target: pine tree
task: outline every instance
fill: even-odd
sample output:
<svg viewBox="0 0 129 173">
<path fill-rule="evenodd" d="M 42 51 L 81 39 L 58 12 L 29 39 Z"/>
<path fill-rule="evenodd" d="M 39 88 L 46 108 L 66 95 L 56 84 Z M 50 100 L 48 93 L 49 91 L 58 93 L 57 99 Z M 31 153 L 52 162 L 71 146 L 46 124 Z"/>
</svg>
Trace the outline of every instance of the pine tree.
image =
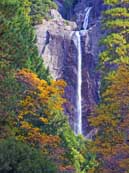
<svg viewBox="0 0 129 173">
<path fill-rule="evenodd" d="M 28 0 L 1 0 L 0 3 L 0 37 L 1 35 L 0 44 L 0 99 L 0 108 L 1 106 L 0 115 L 0 120 L 1 132 L 0 136 L 5 136 L 9 131 L 10 133 L 9 127 L 12 123 L 12 118 L 16 117 L 15 116 L 16 106 L 20 99 L 20 93 L 23 88 L 21 85 L 19 85 L 15 78 L 16 69 L 17 70 L 26 67 L 32 70 L 36 73 L 37 73 L 39 77 L 43 79 L 43 78 L 49 82 L 50 82 L 50 77 L 48 72 L 45 68 L 42 61 L 41 57 L 39 57 L 36 45 L 35 44 L 35 36 L 33 28 L 31 25 L 30 16 L 29 17 L 30 8 L 30 4 Z"/>
<path fill-rule="evenodd" d="M 124 63 L 129 64 L 129 13 L 128 9 L 129 5 L 129 1 L 127 0 L 124 1 L 120 0 L 105 0 L 105 4 L 108 5 L 108 9 L 103 13 L 103 29 L 107 30 L 106 31 L 106 35 L 101 41 L 101 45 L 103 46 L 104 50 L 100 55 L 100 62 L 102 66 L 102 70 L 104 70 L 104 75 L 108 75 L 106 74 L 110 72 L 110 73 L 114 70 L 116 66 L 115 64 L 117 64 Z"/>
<path fill-rule="evenodd" d="M 31 4 L 30 9 L 31 7 L 30 13 L 32 24 L 38 24 L 42 23 L 43 18 L 47 18 L 48 20 L 49 16 L 49 13 L 50 9 L 54 8 L 53 9 L 57 8 L 56 4 L 52 1 L 54 0 L 30 0 Z"/>
</svg>

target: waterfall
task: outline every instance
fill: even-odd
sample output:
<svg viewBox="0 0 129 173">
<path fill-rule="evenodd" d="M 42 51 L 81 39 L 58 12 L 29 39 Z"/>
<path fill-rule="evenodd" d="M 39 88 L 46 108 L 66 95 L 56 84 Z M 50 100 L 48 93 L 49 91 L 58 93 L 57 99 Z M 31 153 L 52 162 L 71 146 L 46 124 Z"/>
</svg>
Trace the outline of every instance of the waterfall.
<svg viewBox="0 0 129 173">
<path fill-rule="evenodd" d="M 78 57 L 78 71 L 77 86 L 77 121 L 76 119 L 77 123 L 77 127 L 76 132 L 78 134 L 82 134 L 82 108 L 81 99 L 82 101 L 81 94 L 82 78 L 82 56 L 81 41 L 81 36 L 79 31 L 77 31 L 76 30 L 75 35 L 77 39 L 77 43 Z"/>
<path fill-rule="evenodd" d="M 75 37 L 74 41 L 77 48 L 78 54 L 78 64 L 77 69 L 78 67 L 77 80 L 77 99 L 76 103 L 77 107 L 77 115 L 74 127 L 75 127 L 74 130 L 76 134 L 83 134 L 82 125 L 82 96 L 81 92 L 82 88 L 82 53 L 81 38 L 81 31 L 75 31 L 74 33 Z M 85 10 L 85 16 L 83 24 L 83 30 L 87 30 L 89 18 L 90 10 L 91 12 L 92 7 L 87 7 Z"/>
<path fill-rule="evenodd" d="M 83 29 L 86 30 L 88 26 L 89 18 L 90 12 L 92 8 L 93 7 L 87 7 L 85 10 L 85 16 L 83 25 Z"/>
</svg>

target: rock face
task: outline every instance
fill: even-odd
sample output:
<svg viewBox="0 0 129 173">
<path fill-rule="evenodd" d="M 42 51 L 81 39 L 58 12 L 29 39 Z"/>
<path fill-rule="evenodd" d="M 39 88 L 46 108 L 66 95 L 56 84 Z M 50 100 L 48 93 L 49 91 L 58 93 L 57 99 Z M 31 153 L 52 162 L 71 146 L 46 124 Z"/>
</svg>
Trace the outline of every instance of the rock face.
<svg viewBox="0 0 129 173">
<path fill-rule="evenodd" d="M 67 83 L 68 84 L 66 89 L 65 96 L 68 100 L 67 104 L 65 106 L 65 110 L 66 114 L 70 115 L 70 118 L 69 118 L 71 126 L 73 125 L 73 120 L 75 112 L 76 91 L 77 75 L 77 59 L 76 55 L 77 53 L 74 45 L 72 39 L 72 31 L 76 29 L 77 27 L 75 22 L 71 22 L 64 20 L 58 12 L 52 9 L 51 13 L 52 19 L 48 21 L 42 21 L 44 22 L 40 25 L 36 25 L 37 40 L 37 44 L 40 55 L 42 56 L 45 64 L 48 69 L 49 69 L 50 73 L 54 79 L 64 79 Z"/>
<path fill-rule="evenodd" d="M 92 7 L 94 1 L 96 4 L 96 0 L 92 0 L 86 1 L 82 0 L 82 1 L 76 4 L 74 11 L 74 16 L 72 19 L 75 17 L 75 22 L 67 21 L 63 19 L 59 13 L 55 10 L 51 10 L 51 15 L 52 19 L 48 21 L 44 20 L 42 24 L 36 26 L 37 40 L 38 49 L 40 54 L 43 58 L 45 64 L 48 68 L 51 74 L 54 79 L 64 79 L 68 84 L 66 88 L 65 95 L 68 101 L 65 105 L 65 112 L 69 117 L 69 122 L 74 130 L 74 124 L 77 111 L 76 109 L 77 91 L 77 56 L 78 52 L 76 46 L 74 42 L 74 31 L 82 27 L 82 22 L 84 19 L 84 11 L 89 2 Z M 98 76 L 95 71 L 96 65 L 98 61 L 98 41 L 100 37 L 100 25 L 99 18 L 94 15 L 100 12 L 95 10 L 96 6 L 94 6 L 92 10 L 91 17 L 92 18 L 89 23 L 89 29 L 86 31 L 82 31 L 81 37 L 82 53 L 82 77 L 83 81 L 82 86 L 82 97 L 83 129 L 83 133 L 86 134 L 91 130 L 87 121 L 87 116 L 89 116 L 93 106 L 98 102 Z M 97 4 L 101 3 L 101 0 L 97 0 Z"/>
<path fill-rule="evenodd" d="M 84 134 L 87 134 L 90 130 L 90 128 L 87 120 L 91 113 L 91 112 L 98 101 L 99 100 L 98 91 L 99 88 L 98 83 L 99 76 L 96 71 L 96 66 L 98 62 L 98 40 L 100 36 L 99 29 L 99 22 L 98 22 L 86 32 L 84 36 L 82 36 L 82 44 L 84 47 L 82 50 L 82 90 L 82 106 L 83 124 L 83 130 Z"/>
<path fill-rule="evenodd" d="M 74 10 L 74 15 L 76 19 L 75 19 L 79 29 L 81 29 L 83 21 L 84 21 L 85 13 L 86 6 L 87 7 L 92 7 L 92 9 L 90 13 L 89 23 L 89 27 L 90 27 L 95 24 L 96 24 L 96 22 L 100 16 L 101 14 L 101 12 L 103 8 L 103 4 L 102 2 L 104 1 L 100 0 L 80 0 L 82 1 L 77 1 L 79 2 L 75 5 Z"/>
<path fill-rule="evenodd" d="M 36 26 L 37 40 L 37 44 L 40 55 L 42 56 L 45 64 L 49 69 L 50 72 L 53 78 L 56 79 L 62 78 L 63 73 L 64 69 L 64 65 L 66 57 L 70 60 L 69 54 L 71 46 L 71 32 L 76 28 L 76 24 L 74 22 L 70 22 L 63 19 L 59 13 L 55 10 L 51 10 L 51 13 L 52 19 L 48 21 L 44 20 L 42 24 Z"/>
</svg>

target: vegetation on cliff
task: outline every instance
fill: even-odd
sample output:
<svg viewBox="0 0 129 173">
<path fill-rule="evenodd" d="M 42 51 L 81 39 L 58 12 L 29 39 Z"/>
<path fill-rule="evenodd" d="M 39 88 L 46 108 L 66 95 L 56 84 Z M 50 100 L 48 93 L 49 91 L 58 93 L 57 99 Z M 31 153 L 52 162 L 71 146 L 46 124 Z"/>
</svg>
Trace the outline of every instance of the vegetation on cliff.
<svg viewBox="0 0 129 173">
<path fill-rule="evenodd" d="M 57 8 L 56 4 L 52 1 L 54 0 L 30 0 L 31 3 L 30 8 L 30 13 L 32 24 L 38 24 L 42 23 L 43 18 L 44 18 L 48 19 L 49 17 L 49 12 L 51 8 Z"/>
</svg>

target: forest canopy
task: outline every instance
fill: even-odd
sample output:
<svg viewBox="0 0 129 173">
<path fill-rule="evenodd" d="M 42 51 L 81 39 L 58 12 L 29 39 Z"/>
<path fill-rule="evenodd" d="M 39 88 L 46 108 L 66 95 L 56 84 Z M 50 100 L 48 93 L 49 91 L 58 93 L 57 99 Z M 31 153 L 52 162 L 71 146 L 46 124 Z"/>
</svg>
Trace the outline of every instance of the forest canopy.
<svg viewBox="0 0 129 173">
<path fill-rule="evenodd" d="M 5 173 L 15 172 L 18 173 L 38 173 L 48 173 L 46 172 L 53 173 L 57 172 L 61 173 L 66 172 L 83 172 L 93 168 L 96 163 L 94 154 L 87 152 L 90 147 L 90 143 L 80 136 L 76 136 L 71 129 L 69 125 L 68 120 L 64 113 L 64 108 L 63 104 L 67 101 L 64 98 L 64 91 L 67 84 L 64 80 L 53 80 L 49 72 L 45 67 L 42 58 L 39 56 L 36 44 L 36 37 L 33 25 L 41 23 L 43 18 L 48 18 L 50 8 L 56 8 L 55 2 L 49 0 L 0 0 L 0 34 L 1 38 L 0 45 L 0 118 L 0 172 Z"/>
<path fill-rule="evenodd" d="M 36 37 L 34 25 L 41 24 L 43 19 L 50 20 L 50 15 L 49 13 L 52 8 L 57 9 L 57 5 L 51 0 L 0 0 L 0 172 L 3 173 L 129 173 L 129 0 L 104 0 L 104 9 L 102 13 L 101 23 L 102 27 L 101 30 L 103 34 L 100 43 L 100 51 L 98 69 L 101 76 L 100 83 L 100 94 L 99 103 L 93 109 L 89 121 L 92 129 L 96 130 L 92 140 L 87 139 L 81 135 L 75 135 L 69 124 L 68 118 L 65 114 L 64 105 L 67 101 L 64 97 L 65 90 L 67 83 L 62 79 L 54 80 L 45 66 L 42 57 L 40 57 L 36 44 Z M 71 9 L 76 1 L 70 0 L 65 0 L 64 5 L 67 10 Z"/>
</svg>

